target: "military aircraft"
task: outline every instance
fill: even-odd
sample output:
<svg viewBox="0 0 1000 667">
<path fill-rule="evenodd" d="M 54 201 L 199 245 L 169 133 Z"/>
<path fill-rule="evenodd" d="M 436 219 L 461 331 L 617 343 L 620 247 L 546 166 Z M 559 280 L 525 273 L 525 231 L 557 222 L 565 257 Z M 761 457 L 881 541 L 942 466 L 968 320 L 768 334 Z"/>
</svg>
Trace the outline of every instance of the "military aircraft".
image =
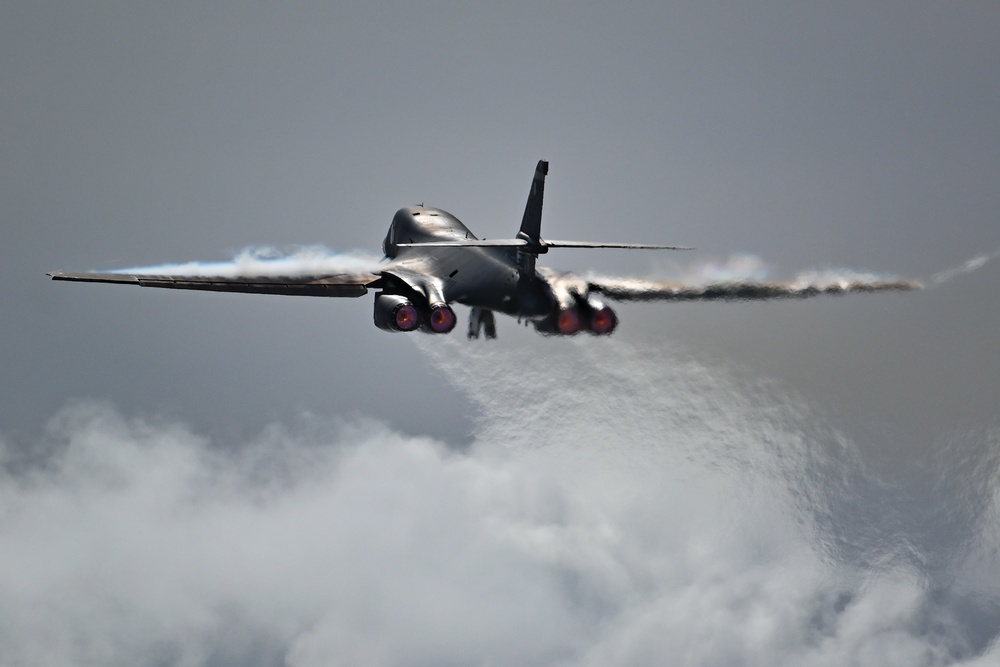
<svg viewBox="0 0 1000 667">
<path fill-rule="evenodd" d="M 637 301 L 756 300 L 811 297 L 816 295 L 919 289 L 918 282 L 868 278 L 804 282 L 723 281 L 705 284 L 688 284 L 628 278 L 588 278 L 535 266 L 538 257 L 553 248 L 602 248 L 691 250 L 680 246 L 547 240 L 540 236 L 543 197 L 548 161 L 537 163 L 519 231 L 514 239 L 479 240 L 459 219 L 444 210 L 416 205 L 397 210 L 383 242 L 384 259 L 369 271 L 297 272 L 292 275 L 192 275 L 188 273 L 49 273 L 54 280 L 128 284 L 146 287 L 305 296 L 359 297 L 375 289 L 374 324 L 382 331 L 445 334 L 454 330 L 457 320 L 452 304 L 470 305 L 468 338 L 496 337 L 495 311 L 529 323 L 541 334 L 571 336 L 581 332 L 609 336 L 619 324 L 615 312 L 602 300 Z"/>
</svg>

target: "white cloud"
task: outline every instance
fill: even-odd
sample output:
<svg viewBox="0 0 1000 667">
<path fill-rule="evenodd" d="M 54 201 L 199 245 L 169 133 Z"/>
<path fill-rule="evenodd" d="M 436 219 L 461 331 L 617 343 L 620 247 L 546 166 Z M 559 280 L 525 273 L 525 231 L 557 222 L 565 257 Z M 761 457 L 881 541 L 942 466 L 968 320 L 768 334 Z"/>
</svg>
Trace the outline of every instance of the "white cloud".
<svg viewBox="0 0 1000 667">
<path fill-rule="evenodd" d="M 376 421 L 346 421 L 305 416 L 295 425 L 270 427 L 253 442 L 226 449 L 178 425 L 125 418 L 108 405 L 72 405 L 53 419 L 48 437 L 56 446 L 46 465 L 5 476 L 0 486 L 0 664 L 359 665 L 718 665 L 937 665 L 975 659 L 984 648 L 959 620 L 968 601 L 951 593 L 996 569 L 995 552 L 957 553 L 952 581 L 936 581 L 901 558 L 870 569 L 838 553 L 837 541 L 877 541 L 878 530 L 837 498 L 864 481 L 842 438 L 805 406 L 765 383 L 745 382 L 668 349 L 657 354 L 609 341 L 542 341 L 545 358 L 525 359 L 523 351 L 428 338 L 420 346 L 482 408 L 478 431 L 468 452 L 457 452 L 433 440 L 393 432 Z M 975 531 L 990 531 L 980 515 Z"/>
</svg>

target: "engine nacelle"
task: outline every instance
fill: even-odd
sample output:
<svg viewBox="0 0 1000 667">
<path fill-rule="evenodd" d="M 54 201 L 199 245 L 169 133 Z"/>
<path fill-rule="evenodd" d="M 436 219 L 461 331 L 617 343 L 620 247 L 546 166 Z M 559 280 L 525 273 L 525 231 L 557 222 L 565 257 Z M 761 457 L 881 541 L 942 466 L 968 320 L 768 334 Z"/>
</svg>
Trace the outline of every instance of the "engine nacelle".
<svg viewBox="0 0 1000 667">
<path fill-rule="evenodd" d="M 381 330 L 391 332 L 408 332 L 416 330 L 421 324 L 421 318 L 419 310 L 408 299 L 401 295 L 380 293 L 375 296 L 374 313 L 374 323 Z"/>
</svg>

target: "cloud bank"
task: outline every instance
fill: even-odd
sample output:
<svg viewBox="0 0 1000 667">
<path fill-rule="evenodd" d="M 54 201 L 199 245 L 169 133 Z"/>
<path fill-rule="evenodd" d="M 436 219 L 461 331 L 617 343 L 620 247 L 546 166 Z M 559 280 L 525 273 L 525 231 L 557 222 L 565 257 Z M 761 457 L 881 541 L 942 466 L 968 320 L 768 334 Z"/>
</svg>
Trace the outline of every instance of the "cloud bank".
<svg viewBox="0 0 1000 667">
<path fill-rule="evenodd" d="M 417 344 L 479 406 L 478 428 L 467 451 L 391 430 L 375 420 L 337 420 L 305 415 L 296 423 L 269 427 L 254 440 L 233 447 L 211 442 L 180 425 L 126 417 L 108 405 L 79 402 L 55 416 L 34 460 L 14 459 L 7 446 L 0 496 L 0 662 L 5 665 L 539 665 L 995 665 L 1000 614 L 997 432 L 985 430 L 944 442 L 932 502 L 916 502 L 917 495 L 869 474 L 850 440 L 809 407 L 766 382 L 733 376 L 662 344 L 651 351 L 616 341 L 540 341 L 529 351 L 422 337 Z"/>
</svg>

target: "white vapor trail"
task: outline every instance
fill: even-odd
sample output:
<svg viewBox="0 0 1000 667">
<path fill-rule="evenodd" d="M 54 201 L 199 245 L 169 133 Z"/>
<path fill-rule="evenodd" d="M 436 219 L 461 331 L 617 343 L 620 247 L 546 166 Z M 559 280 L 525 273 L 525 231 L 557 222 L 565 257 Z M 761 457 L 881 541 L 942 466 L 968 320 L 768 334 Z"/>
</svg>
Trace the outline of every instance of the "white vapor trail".
<svg viewBox="0 0 1000 667">
<path fill-rule="evenodd" d="M 675 276 L 675 281 L 696 286 L 701 286 L 734 283 L 760 284 L 768 282 L 775 270 L 754 254 L 736 253 L 723 260 L 710 258 L 687 265 L 671 263 L 657 273 Z M 786 284 L 799 288 L 811 286 L 822 290 L 830 286 L 856 284 L 905 283 L 899 278 L 871 272 L 862 272 L 837 267 L 836 269 L 802 271 Z M 1000 256 L 1000 250 L 976 255 L 959 266 L 944 270 L 932 275 L 927 284 L 936 286 L 977 270 Z M 919 286 L 919 282 L 913 282 L 913 286 Z"/>
<path fill-rule="evenodd" d="M 658 279 L 607 277 L 591 274 L 587 278 L 591 290 L 620 301 L 736 301 L 810 298 L 823 295 L 838 295 L 892 291 L 906 291 L 922 289 L 923 284 L 917 281 L 846 269 L 832 269 L 802 272 L 790 280 L 775 280 L 766 278 L 771 271 L 763 261 L 753 255 L 734 255 L 723 262 L 708 260 L 683 268 L 673 267 L 674 279 Z"/>
<path fill-rule="evenodd" d="M 340 274 L 378 271 L 379 258 L 361 252 L 337 253 L 322 246 L 315 245 L 295 248 L 288 252 L 268 246 L 257 246 L 243 249 L 236 254 L 232 260 L 223 262 L 191 262 L 119 269 L 114 273 L 154 275 L 179 275 L 205 277 L 266 276 L 286 277 L 300 275 Z"/>
<path fill-rule="evenodd" d="M 917 290 L 926 287 L 923 281 L 902 279 L 892 276 L 841 268 L 803 271 L 790 280 L 781 281 L 768 278 L 774 272 L 761 258 L 748 254 L 733 254 L 725 260 L 708 259 L 684 266 L 674 263 L 667 265 L 668 270 L 656 272 L 673 274 L 673 279 L 616 278 L 590 274 L 588 278 L 598 291 L 616 300 L 661 300 L 676 301 L 707 300 L 752 300 L 786 298 L 804 298 L 826 294 L 838 295 L 858 292 L 897 291 Z M 959 266 L 936 273 L 925 284 L 936 286 L 977 270 L 1000 255 L 999 251 L 977 255 Z"/>
<path fill-rule="evenodd" d="M 361 251 L 338 253 L 318 244 L 293 248 L 287 251 L 268 246 L 256 246 L 245 248 L 236 253 L 232 260 L 220 262 L 189 262 L 117 269 L 112 273 L 155 275 L 184 275 L 202 277 L 327 275 L 378 271 L 381 259 Z M 674 276 L 670 284 L 682 284 L 694 287 L 734 284 L 767 284 L 773 269 L 758 256 L 738 252 L 722 260 L 710 258 L 688 265 L 668 264 L 669 271 L 658 271 Z M 812 288 L 822 290 L 848 286 L 909 285 L 908 289 L 920 288 L 920 282 L 901 280 L 893 276 L 847 269 L 805 270 L 783 284 L 796 291 Z M 960 266 L 938 272 L 928 281 L 932 285 L 938 285 L 977 270 L 1000 255 L 1000 250 L 974 256 Z"/>
<path fill-rule="evenodd" d="M 616 340 L 537 341 L 530 352 L 429 337 L 417 343 L 478 408 L 477 430 L 468 451 L 458 452 L 428 438 L 399 434 L 376 421 L 303 418 L 293 425 L 272 427 L 239 448 L 222 448 L 178 425 L 128 419 L 109 406 L 82 402 L 54 417 L 36 463 L 7 464 L 0 478 L 0 665 L 496 665 L 906 665 L 993 665 L 999 657 L 1000 587 L 997 582 L 1000 505 L 1000 434 L 989 430 L 942 444 L 944 466 L 933 506 L 951 508 L 941 515 L 867 477 L 850 441 L 807 406 L 764 382 L 740 380 L 663 345 L 641 350 Z M 921 530 L 946 526 L 946 539 L 929 543 Z"/>
<path fill-rule="evenodd" d="M 672 276 L 674 280 L 695 286 L 700 286 L 727 283 L 763 283 L 773 281 L 775 270 L 760 257 L 747 253 L 734 253 L 724 259 L 712 258 L 703 259 L 689 264 L 671 262 L 656 273 L 664 277 Z M 787 283 L 798 286 L 811 285 L 821 289 L 835 284 L 868 283 L 877 283 L 898 281 L 898 277 L 868 272 L 861 272 L 844 268 L 830 268 L 826 269 L 802 271 Z"/>
<path fill-rule="evenodd" d="M 1000 256 L 1000 249 L 991 253 L 980 254 L 968 260 L 961 265 L 950 269 L 944 270 L 933 275 L 931 279 L 932 285 L 938 285 L 952 280 L 960 276 L 968 274 L 981 268 L 990 261 Z"/>
</svg>

